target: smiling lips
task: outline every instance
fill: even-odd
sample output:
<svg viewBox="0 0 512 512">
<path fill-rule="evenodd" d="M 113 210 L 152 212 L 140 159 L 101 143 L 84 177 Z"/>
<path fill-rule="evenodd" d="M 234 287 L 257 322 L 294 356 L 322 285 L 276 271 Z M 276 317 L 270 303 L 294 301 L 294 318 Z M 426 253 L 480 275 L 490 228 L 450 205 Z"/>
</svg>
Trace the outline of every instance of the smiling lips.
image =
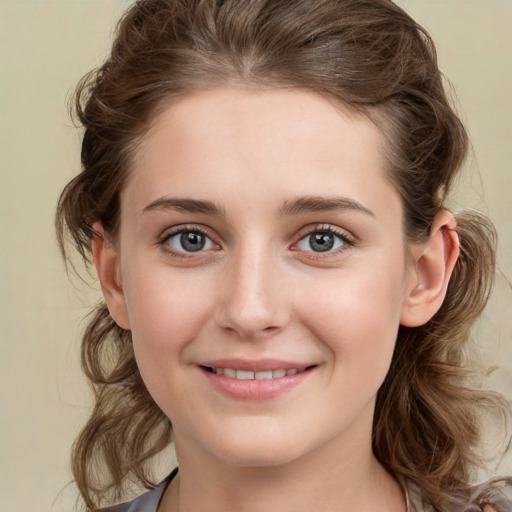
<svg viewBox="0 0 512 512">
<path fill-rule="evenodd" d="M 223 375 L 230 378 L 241 380 L 263 380 L 276 379 L 297 374 L 303 372 L 307 368 L 299 368 L 285 369 L 283 368 L 274 370 L 262 371 L 254 371 L 238 369 L 214 367 L 206 367 L 206 369 L 217 375 Z"/>
<path fill-rule="evenodd" d="M 203 372 L 214 389 L 231 398 L 242 400 L 269 400 L 276 397 L 297 386 L 307 378 L 318 365 L 304 366 L 274 361 L 262 361 L 255 363 L 243 361 L 221 361 L 213 363 L 199 365 Z"/>
</svg>

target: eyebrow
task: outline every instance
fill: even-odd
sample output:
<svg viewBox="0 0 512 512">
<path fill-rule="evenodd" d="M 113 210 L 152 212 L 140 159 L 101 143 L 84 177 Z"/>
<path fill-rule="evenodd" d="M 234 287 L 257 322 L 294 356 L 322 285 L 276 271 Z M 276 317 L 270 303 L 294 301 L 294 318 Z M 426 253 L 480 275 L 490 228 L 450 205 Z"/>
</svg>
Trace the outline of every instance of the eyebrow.
<svg viewBox="0 0 512 512">
<path fill-rule="evenodd" d="M 292 200 L 286 201 L 277 213 L 281 216 L 290 216 L 314 212 L 341 211 L 354 211 L 363 213 L 375 218 L 375 214 L 370 210 L 355 200 L 344 197 L 331 197 L 305 196 Z M 216 216 L 225 216 L 225 212 L 223 208 L 208 200 L 200 200 L 188 198 L 163 197 L 155 200 L 148 205 L 143 209 L 143 213 L 156 210 L 174 210 L 192 213 L 197 213 Z"/>
<path fill-rule="evenodd" d="M 335 211 L 354 211 L 363 213 L 376 218 L 374 213 L 360 203 L 350 198 L 336 196 L 332 197 L 305 196 L 294 200 L 285 202 L 283 206 L 279 211 L 279 215 L 296 215 L 304 213 Z"/>
<path fill-rule="evenodd" d="M 224 210 L 221 207 L 210 201 L 204 200 L 199 200 L 187 198 L 163 197 L 153 201 L 143 209 L 143 213 L 156 210 L 166 210 L 170 209 L 192 213 L 199 213 L 216 216 L 225 216 Z"/>
</svg>

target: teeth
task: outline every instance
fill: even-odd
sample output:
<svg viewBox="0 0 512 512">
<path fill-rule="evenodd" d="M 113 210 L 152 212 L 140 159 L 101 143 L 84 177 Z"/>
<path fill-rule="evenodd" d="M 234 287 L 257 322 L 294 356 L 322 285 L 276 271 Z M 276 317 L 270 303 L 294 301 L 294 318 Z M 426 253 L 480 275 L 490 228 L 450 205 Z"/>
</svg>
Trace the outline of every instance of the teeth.
<svg viewBox="0 0 512 512">
<path fill-rule="evenodd" d="M 299 368 L 289 369 L 280 369 L 256 372 L 244 370 L 240 370 L 228 368 L 211 368 L 212 372 L 218 375 L 223 375 L 229 378 L 233 378 L 241 380 L 267 380 L 285 377 L 286 376 L 291 376 L 303 372 L 306 368 L 297 369 Z"/>
<path fill-rule="evenodd" d="M 253 380 L 255 376 L 254 372 L 250 371 L 240 370 L 236 370 L 236 378 L 240 380 Z"/>
<path fill-rule="evenodd" d="M 265 380 L 274 378 L 273 377 L 273 372 L 271 371 L 263 371 L 259 372 L 255 372 L 255 379 L 261 380 L 265 379 Z"/>
</svg>

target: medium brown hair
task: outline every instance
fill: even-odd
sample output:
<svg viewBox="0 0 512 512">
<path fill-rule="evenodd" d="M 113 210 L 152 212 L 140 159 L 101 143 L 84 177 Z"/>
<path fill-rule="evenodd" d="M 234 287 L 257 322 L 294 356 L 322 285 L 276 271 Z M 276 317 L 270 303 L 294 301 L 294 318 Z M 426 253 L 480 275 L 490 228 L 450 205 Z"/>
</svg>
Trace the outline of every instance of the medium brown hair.
<svg viewBox="0 0 512 512">
<path fill-rule="evenodd" d="M 448 193 L 467 152 L 468 140 L 465 130 L 446 97 L 432 39 L 411 17 L 389 0 L 138 0 L 120 21 L 110 56 L 103 65 L 82 79 L 76 93 L 76 114 L 85 129 L 82 146 L 82 172 L 64 188 L 57 210 L 57 234 L 64 255 L 68 235 L 84 259 L 90 264 L 92 224 L 100 220 L 107 234 L 115 240 L 120 216 L 120 192 L 129 172 L 132 156 L 155 115 L 175 98 L 211 87 L 299 88 L 315 91 L 366 115 L 379 125 L 387 140 L 391 179 L 401 196 L 404 209 L 404 231 L 407 242 L 423 241 L 428 237 L 435 215 L 442 210 Z M 482 462 L 477 453 L 484 410 L 506 412 L 504 398 L 476 387 L 466 348 L 471 326 L 484 307 L 493 284 L 496 240 L 492 224 L 478 213 L 458 213 L 456 230 L 461 242 L 461 252 L 442 307 L 427 325 L 416 328 L 400 327 L 391 368 L 378 394 L 373 431 L 373 451 L 380 462 L 398 479 L 414 484 L 421 492 L 425 503 L 440 511 L 478 510 L 491 501 L 498 510 L 510 510 L 492 485 L 471 487 L 471 470 Z M 150 460 L 171 442 L 171 424 L 149 395 L 137 369 L 129 333 L 117 326 L 102 303 L 90 318 L 82 342 L 82 365 L 95 393 L 95 409 L 74 446 L 73 471 L 79 489 L 89 511 L 110 494 L 118 498 L 129 478 L 151 487 Z"/>
</svg>

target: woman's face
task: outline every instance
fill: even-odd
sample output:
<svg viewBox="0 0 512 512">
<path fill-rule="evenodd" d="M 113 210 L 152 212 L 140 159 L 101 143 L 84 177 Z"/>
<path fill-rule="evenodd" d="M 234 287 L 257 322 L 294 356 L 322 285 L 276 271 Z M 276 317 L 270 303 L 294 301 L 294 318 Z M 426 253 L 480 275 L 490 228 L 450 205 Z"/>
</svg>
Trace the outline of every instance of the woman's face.
<svg viewBox="0 0 512 512">
<path fill-rule="evenodd" d="M 125 312 L 117 315 L 119 324 L 132 330 L 135 353 L 142 377 L 155 401 L 172 421 L 177 449 L 241 466 L 276 465 L 320 452 L 331 453 L 334 446 L 349 453 L 370 445 L 375 396 L 389 368 L 397 333 L 408 295 L 417 284 L 414 270 L 407 264 L 400 197 L 385 177 L 384 139 L 368 119 L 343 112 L 323 97 L 310 92 L 220 89 L 191 95 L 172 104 L 157 117 L 138 151 L 121 202 L 121 224 L 117 252 L 117 277 L 122 289 Z"/>
</svg>

